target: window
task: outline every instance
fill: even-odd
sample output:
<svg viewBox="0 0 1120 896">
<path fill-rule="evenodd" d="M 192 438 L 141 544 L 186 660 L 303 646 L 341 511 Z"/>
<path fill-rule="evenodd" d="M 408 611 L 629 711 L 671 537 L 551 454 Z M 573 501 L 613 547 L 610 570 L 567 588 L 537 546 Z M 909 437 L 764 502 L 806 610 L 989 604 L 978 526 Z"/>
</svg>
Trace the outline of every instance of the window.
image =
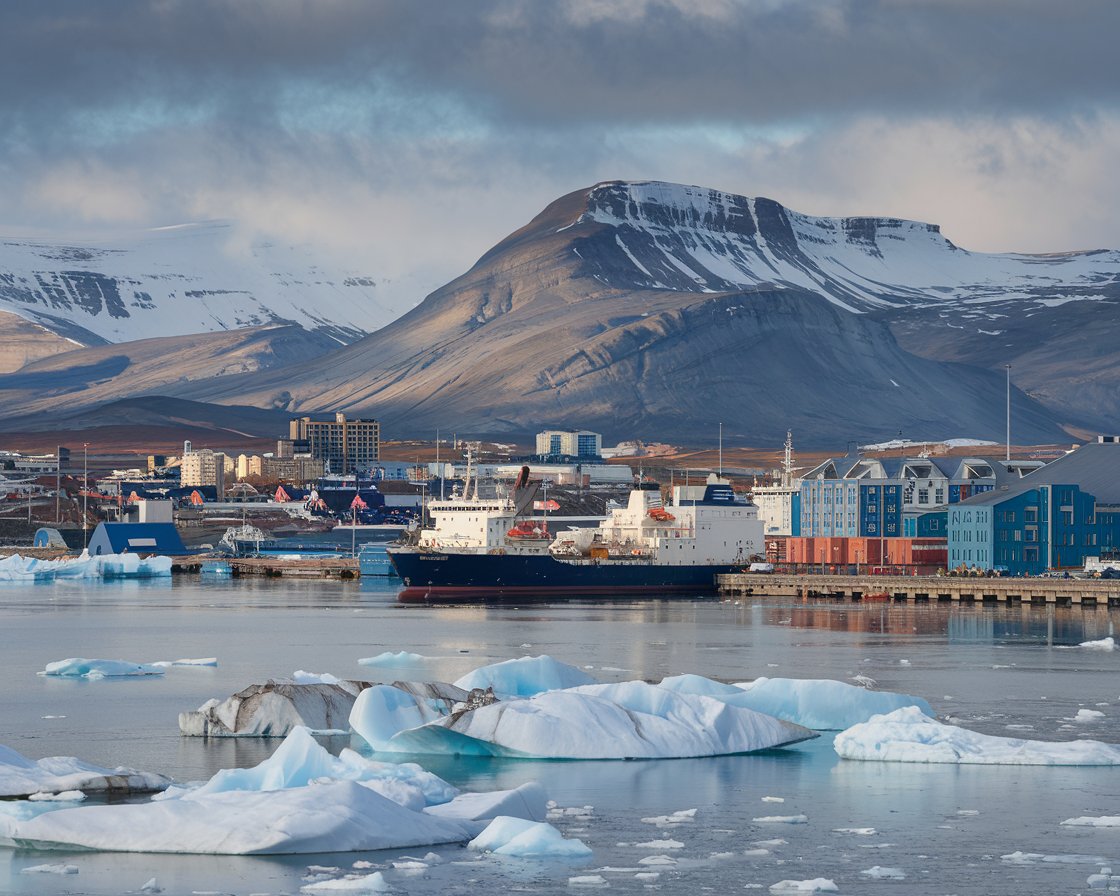
<svg viewBox="0 0 1120 896">
<path fill-rule="evenodd" d="M 929 488 L 919 488 L 918 491 L 918 504 L 929 504 Z"/>
<path fill-rule="evenodd" d="M 935 503 L 939 505 L 945 503 L 944 494 L 944 487 L 939 487 L 935 489 Z"/>
</svg>

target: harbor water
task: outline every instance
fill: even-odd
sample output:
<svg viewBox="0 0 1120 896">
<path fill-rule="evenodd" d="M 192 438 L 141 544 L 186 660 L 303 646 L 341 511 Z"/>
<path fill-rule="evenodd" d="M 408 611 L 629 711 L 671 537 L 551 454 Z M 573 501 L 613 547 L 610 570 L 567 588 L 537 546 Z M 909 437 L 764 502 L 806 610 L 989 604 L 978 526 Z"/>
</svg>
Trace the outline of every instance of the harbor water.
<svg viewBox="0 0 1120 896">
<path fill-rule="evenodd" d="M 873 679 L 877 688 L 924 696 L 940 718 L 986 734 L 1054 741 L 1087 738 L 1120 744 L 1120 653 L 1077 646 L 1111 635 L 1120 611 L 1106 608 L 957 605 L 861 605 L 772 598 L 590 602 L 453 607 L 398 606 L 395 583 L 181 577 L 161 580 L 0 587 L 0 743 L 30 757 L 73 756 L 105 766 L 127 765 L 195 782 L 222 768 L 253 765 L 271 754 L 279 740 L 185 738 L 178 734 L 177 713 L 297 670 L 368 680 L 454 679 L 479 666 L 517 656 L 547 654 L 609 682 L 695 673 L 733 683 L 763 677 Z M 814 741 L 756 755 L 689 760 L 578 762 L 409 757 L 464 790 L 491 790 L 539 780 L 559 807 L 556 827 L 592 847 L 593 857 L 577 862 L 502 859 L 453 846 L 385 852 L 279 857 L 214 857 L 0 849 L 0 893 L 127 893 L 155 878 L 164 893 L 299 893 L 313 865 L 348 868 L 356 861 L 375 863 L 395 892 L 414 894 L 500 892 L 572 893 L 597 878 L 613 892 L 763 891 L 783 881 L 832 880 L 840 893 L 923 894 L 1081 893 L 1103 866 L 1120 870 L 1120 829 L 1062 826 L 1064 819 L 1118 814 L 1120 768 L 928 765 L 840 760 L 827 731 Z M 48 662 L 70 657 L 155 661 L 216 656 L 217 666 L 172 666 L 161 677 L 77 682 L 39 676 Z M 400 650 L 424 657 L 396 667 L 362 665 L 357 660 Z M 30 866 L 62 862 L 78 867 L 74 875 L 22 874 Z M 334 752 L 353 744 L 348 736 L 321 739 Z M 695 814 L 666 827 L 665 816 L 694 808 Z M 423 865 L 393 865 L 435 852 Z"/>
</svg>

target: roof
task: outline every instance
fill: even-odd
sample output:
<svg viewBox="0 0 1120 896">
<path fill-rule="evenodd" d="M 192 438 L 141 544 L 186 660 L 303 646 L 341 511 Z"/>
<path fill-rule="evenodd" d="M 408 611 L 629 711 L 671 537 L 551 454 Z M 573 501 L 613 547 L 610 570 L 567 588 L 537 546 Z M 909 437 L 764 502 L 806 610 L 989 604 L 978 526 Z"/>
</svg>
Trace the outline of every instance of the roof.
<svg viewBox="0 0 1120 896">
<path fill-rule="evenodd" d="M 174 523 L 102 523 L 98 525 L 90 539 L 89 546 L 91 554 L 104 553 L 142 553 L 185 554 L 186 550 Z"/>
<path fill-rule="evenodd" d="M 1120 504 L 1120 442 L 1094 442 L 1086 444 L 1031 473 L 1006 485 L 998 484 L 996 490 L 972 497 L 961 503 L 980 504 L 997 502 L 1041 486 L 1058 485 L 1076 485 L 1084 492 L 1092 495 L 1098 502 L 1104 504 Z"/>
</svg>

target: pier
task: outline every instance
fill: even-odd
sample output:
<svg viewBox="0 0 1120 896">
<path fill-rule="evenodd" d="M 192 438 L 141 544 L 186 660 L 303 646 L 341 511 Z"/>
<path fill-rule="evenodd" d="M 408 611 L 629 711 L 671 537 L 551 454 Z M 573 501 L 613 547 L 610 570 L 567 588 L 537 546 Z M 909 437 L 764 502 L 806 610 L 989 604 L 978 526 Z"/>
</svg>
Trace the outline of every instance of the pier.
<svg viewBox="0 0 1120 896">
<path fill-rule="evenodd" d="M 717 576 L 719 594 L 735 596 L 817 598 L 843 601 L 988 603 L 1001 604 L 1026 604 L 1044 606 L 1097 606 L 1120 607 L 1120 580 L 1105 580 L 1066 578 L 964 577 L 871 576 L 792 574 L 775 573 L 763 574 L 737 573 Z"/>
<path fill-rule="evenodd" d="M 254 557 L 236 558 L 194 557 L 175 558 L 172 565 L 172 573 L 200 573 L 204 563 L 213 562 L 219 559 L 229 565 L 232 576 L 292 577 L 309 578 L 354 579 L 359 577 L 358 559 L 354 557 L 308 558 Z"/>
</svg>

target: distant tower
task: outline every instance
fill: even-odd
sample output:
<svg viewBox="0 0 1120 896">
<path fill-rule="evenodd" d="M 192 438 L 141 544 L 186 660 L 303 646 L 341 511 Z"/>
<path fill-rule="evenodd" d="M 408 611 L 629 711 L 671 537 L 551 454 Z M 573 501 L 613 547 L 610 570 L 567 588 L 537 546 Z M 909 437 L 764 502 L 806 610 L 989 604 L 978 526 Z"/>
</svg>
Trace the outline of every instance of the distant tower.
<svg viewBox="0 0 1120 896">
<path fill-rule="evenodd" d="M 782 486 L 788 488 L 792 486 L 793 458 L 792 431 L 787 430 L 787 436 L 784 447 L 784 454 L 782 478 Z"/>
<path fill-rule="evenodd" d="M 183 444 L 183 451 L 184 455 L 192 453 L 192 444 L 190 440 L 185 440 Z"/>
</svg>

